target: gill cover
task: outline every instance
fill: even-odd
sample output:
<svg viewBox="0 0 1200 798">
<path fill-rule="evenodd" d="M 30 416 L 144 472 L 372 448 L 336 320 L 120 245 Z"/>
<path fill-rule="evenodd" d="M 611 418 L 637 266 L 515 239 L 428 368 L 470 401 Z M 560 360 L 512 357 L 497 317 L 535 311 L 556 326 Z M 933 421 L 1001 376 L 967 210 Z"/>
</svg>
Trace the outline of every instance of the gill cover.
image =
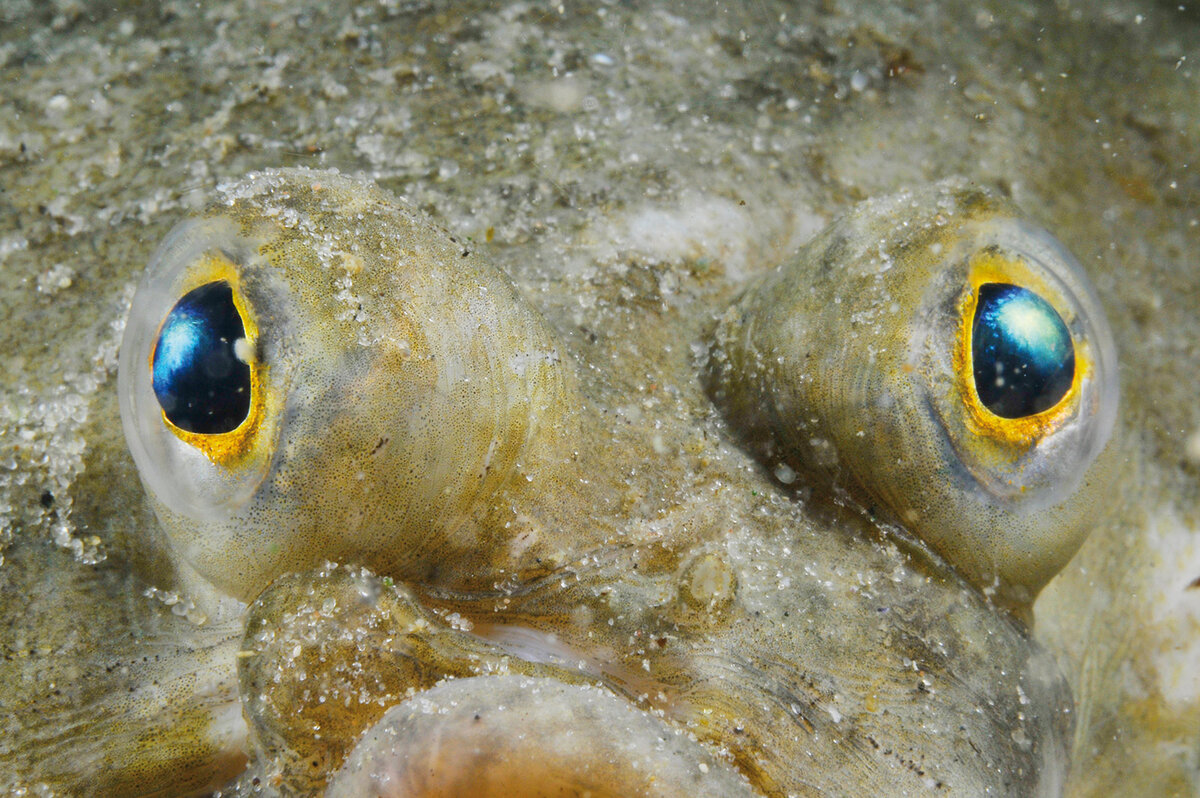
<svg viewBox="0 0 1200 798">
<path fill-rule="evenodd" d="M 927 188 L 861 204 L 828 227 L 787 262 L 753 283 L 720 320 L 713 335 L 709 389 L 743 435 L 772 464 L 783 462 L 827 488 L 841 489 L 913 531 L 977 586 L 1010 606 L 1026 606 L 1081 545 L 1103 503 L 1114 460 L 1109 444 L 1118 404 L 1116 352 L 1103 311 L 1079 263 L 1047 231 L 1022 218 L 1010 204 L 960 180 L 949 180 Z"/>
</svg>

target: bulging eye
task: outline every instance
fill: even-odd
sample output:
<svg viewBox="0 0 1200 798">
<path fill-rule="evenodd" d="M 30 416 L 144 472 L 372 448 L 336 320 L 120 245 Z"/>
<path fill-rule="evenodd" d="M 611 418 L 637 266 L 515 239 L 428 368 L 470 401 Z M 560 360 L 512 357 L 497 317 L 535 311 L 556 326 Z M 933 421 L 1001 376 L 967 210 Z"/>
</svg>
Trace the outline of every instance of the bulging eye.
<svg viewBox="0 0 1200 798">
<path fill-rule="evenodd" d="M 475 573 L 484 585 L 495 582 L 494 561 L 512 565 L 505 554 L 519 525 L 505 514 L 518 487 L 523 490 L 565 427 L 566 372 L 550 330 L 501 274 L 411 209 L 373 186 L 325 172 L 282 170 L 255 174 L 223 188 L 223 197 L 171 232 L 153 257 L 133 300 L 122 345 L 118 386 L 127 441 L 183 579 L 197 576 L 226 595 L 249 601 L 276 575 L 330 561 L 352 561 L 405 580 Z M 537 541 L 520 549 L 534 563 L 545 554 Z"/>
<path fill-rule="evenodd" d="M 1103 503 L 1115 456 L 1109 444 L 1117 407 L 1116 354 L 1103 311 L 1079 264 L 1048 232 L 1022 219 L 1008 203 L 959 181 L 947 181 L 923 190 L 863 204 L 822 232 L 790 261 L 759 280 L 724 314 L 714 333 L 708 388 L 746 440 L 772 464 L 782 462 L 828 488 L 846 490 L 865 506 L 918 535 L 976 585 L 1009 606 L 1026 606 L 1080 546 Z"/>
<path fill-rule="evenodd" d="M 232 289 L 226 281 L 216 281 L 193 289 L 178 301 L 164 321 L 153 350 L 151 368 L 153 389 L 167 421 L 182 431 L 210 435 L 232 432 L 247 420 L 251 406 L 252 390 L 250 351 L 243 320 L 234 302 Z"/>
<path fill-rule="evenodd" d="M 265 360 L 257 321 L 260 312 L 251 296 L 244 264 L 253 258 L 254 242 L 236 234 L 224 219 L 196 219 L 183 223 L 170 234 L 153 257 L 135 294 L 123 339 L 118 379 L 123 423 L 130 448 L 145 483 L 153 496 L 169 498 L 169 509 L 183 517 L 211 520 L 223 518 L 246 504 L 264 478 L 272 455 L 280 399 Z M 261 289 L 252 291 L 261 303 Z"/>
</svg>

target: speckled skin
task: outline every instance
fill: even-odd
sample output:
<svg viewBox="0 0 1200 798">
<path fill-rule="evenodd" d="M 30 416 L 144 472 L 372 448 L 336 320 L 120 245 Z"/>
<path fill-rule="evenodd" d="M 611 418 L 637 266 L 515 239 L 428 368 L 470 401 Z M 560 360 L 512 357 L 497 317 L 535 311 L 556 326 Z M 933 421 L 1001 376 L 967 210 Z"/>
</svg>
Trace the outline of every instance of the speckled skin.
<svg viewBox="0 0 1200 798">
<path fill-rule="evenodd" d="M 1193 663 L 1200 632 L 1197 461 L 1196 347 L 1196 199 L 1195 8 L 1172 3 L 1077 4 L 941 2 L 903 6 L 866 0 L 709 6 L 648 2 L 600 8 L 423 3 L 156 4 L 144 7 L 8 1 L 1 5 L 0 253 L 6 278 L 0 290 L 0 505 L 0 682 L 18 686 L 1 695 L 0 784 L 9 789 L 68 783 L 60 792 L 180 794 L 224 783 L 244 768 L 242 715 L 231 671 L 206 666 L 241 645 L 242 623 L 205 615 L 186 595 L 165 546 L 152 545 L 156 522 L 120 433 L 114 382 L 119 327 L 138 275 L 172 226 L 215 196 L 215 185 L 266 167 L 302 164 L 369 176 L 423 208 L 498 264 L 548 320 L 611 429 L 625 430 L 626 463 L 673 463 L 679 452 L 658 453 L 656 423 L 681 431 L 692 466 L 757 475 L 754 501 L 788 508 L 797 537 L 844 527 L 802 482 L 787 492 L 742 448 L 700 387 L 704 340 L 720 308 L 853 202 L 958 174 L 1009 197 L 1074 251 L 1097 286 L 1121 353 L 1122 425 L 1131 449 L 1111 498 L 1120 511 L 1098 522 L 1083 549 L 1038 598 L 1034 631 L 1072 685 L 1075 721 L 1067 796 L 1194 795 L 1200 782 L 1200 692 Z M 746 512 L 753 499 L 639 466 L 619 514 L 631 525 L 668 525 L 653 508 L 690 505 L 714 525 Z M 111 696 L 166 694 L 176 698 L 131 722 L 100 720 Z M 200 746 L 194 732 L 217 708 L 223 707 L 229 739 Z M 856 572 L 824 558 L 807 565 L 850 592 Z M 160 753 L 123 772 L 131 734 Z M 803 623 L 836 639 L 820 613 L 804 613 Z M 926 618 L 924 591 L 911 598 L 917 632 Z M 253 772 L 235 789 L 256 792 Z M 946 651 L 948 674 L 962 654 Z"/>
<path fill-rule="evenodd" d="M 256 641 L 280 647 L 278 625 L 305 624 L 372 591 L 271 588 L 271 598 L 258 600 L 238 661 L 252 747 L 288 792 L 314 793 L 341 763 L 344 750 L 300 755 L 313 728 L 346 747 L 378 718 L 378 710 L 441 679 L 506 673 L 606 687 L 647 714 L 647 742 L 680 727 L 728 756 L 760 794 L 773 796 L 934 789 L 1055 796 L 1065 777 L 1069 695 L 1049 655 L 949 567 L 901 531 L 892 530 L 815 497 L 827 526 L 813 528 L 794 501 L 757 495 L 758 474 L 714 464 L 716 440 L 686 448 L 691 429 L 661 418 L 611 429 L 609 399 L 558 346 L 550 329 L 489 263 L 373 186 L 328 172 L 288 170 L 258 174 L 230 186 L 155 257 L 136 297 L 123 348 L 120 387 L 127 429 L 176 565 L 197 577 L 187 585 L 192 599 L 216 607 L 206 593 L 250 601 L 280 575 L 332 561 L 366 566 L 411 590 L 409 621 L 380 620 L 376 634 L 457 635 L 461 643 L 411 644 L 390 656 L 362 658 L 378 644 L 325 651 L 306 665 L 289 643 L 266 655 Z M 268 418 L 257 427 L 265 457 L 207 464 L 220 484 L 210 501 L 252 479 L 254 492 L 217 517 L 180 499 L 178 487 L 149 478 L 168 466 L 137 443 L 163 422 L 157 402 L 130 402 L 146 385 L 153 332 L 215 248 L 236 264 L 237 284 L 256 323 Z M 655 761 L 608 762 L 605 747 L 583 748 L 565 770 L 607 769 L 614 796 Z M 944 195 L 926 190 L 908 203 L 881 203 L 874 226 L 905 227 Z M 326 687 L 313 668 L 344 680 L 346 673 L 389 684 L 385 698 L 361 700 L 371 690 Z M 515 712 L 487 738 L 500 760 L 530 724 Z M 355 699 L 335 721 L 295 722 L 306 703 L 338 704 L 342 695 Z M 478 635 L 436 631 L 443 622 L 421 605 L 466 619 Z M 856 575 L 849 585 L 830 580 L 811 564 L 825 561 Z M 652 435 L 659 441 L 649 457 L 634 442 Z M 714 493 L 725 514 L 712 518 L 706 500 Z M 525 769 L 529 784 L 548 784 L 533 767 Z M 333 628 L 360 629 L 365 623 L 347 618 Z M 326 629 L 315 640 L 339 639 Z"/>
</svg>

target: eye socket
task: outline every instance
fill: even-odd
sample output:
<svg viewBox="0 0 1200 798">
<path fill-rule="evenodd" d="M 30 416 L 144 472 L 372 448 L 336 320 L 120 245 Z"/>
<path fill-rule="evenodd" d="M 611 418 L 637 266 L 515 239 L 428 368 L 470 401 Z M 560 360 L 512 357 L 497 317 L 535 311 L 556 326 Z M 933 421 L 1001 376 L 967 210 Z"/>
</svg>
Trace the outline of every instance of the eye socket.
<svg viewBox="0 0 1200 798">
<path fill-rule="evenodd" d="M 167 421 L 184 432 L 212 435 L 232 432 L 247 420 L 251 406 L 252 391 L 250 349 L 243 321 L 234 301 L 232 287 L 223 280 L 193 288 L 178 301 L 164 320 L 151 357 L 152 387 Z"/>
<path fill-rule="evenodd" d="M 708 388 L 739 434 L 773 467 L 782 462 L 807 477 L 809 485 L 854 498 L 883 520 L 897 523 L 925 541 L 972 583 L 1010 606 L 1026 605 L 1077 550 L 1104 504 L 1106 486 L 1115 470 L 1115 447 L 1109 446 L 1118 404 L 1116 351 L 1102 309 L 1079 263 L 1047 231 L 1022 219 L 1010 204 L 959 180 L 951 180 L 917 191 L 864 203 L 825 229 L 789 261 L 751 285 L 721 319 L 713 333 Z"/>
<path fill-rule="evenodd" d="M 1058 405 L 1072 387 L 1075 373 L 1075 355 L 1070 333 L 1062 319 L 1050 304 L 1032 291 L 1013 284 L 987 283 L 979 287 L 972 320 L 972 374 L 978 399 L 992 413 L 1006 419 L 1023 418 L 1047 411 Z"/>
</svg>

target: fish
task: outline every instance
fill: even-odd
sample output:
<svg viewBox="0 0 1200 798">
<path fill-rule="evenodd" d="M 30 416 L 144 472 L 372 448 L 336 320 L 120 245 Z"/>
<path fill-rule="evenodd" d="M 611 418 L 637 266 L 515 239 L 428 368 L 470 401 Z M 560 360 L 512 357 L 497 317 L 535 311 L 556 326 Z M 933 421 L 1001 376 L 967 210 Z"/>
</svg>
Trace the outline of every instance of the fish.
<svg viewBox="0 0 1200 798">
<path fill-rule="evenodd" d="M 0 162 L 13 187 L 0 248 L 17 288 L 6 298 L 4 432 L 4 678 L 10 690 L 0 778 L 7 788 L 79 794 L 192 794 L 309 784 L 300 753 L 346 758 L 346 769 L 322 759 L 315 778 L 344 786 L 400 761 L 385 742 L 397 728 L 434 740 L 413 710 L 446 711 L 450 733 L 510 729 L 489 695 L 542 724 L 571 707 L 589 730 L 575 756 L 612 763 L 620 743 L 672 735 L 676 753 L 698 765 L 671 785 L 703 783 L 703 763 L 717 794 L 853 794 L 991 776 L 972 773 L 916 722 L 903 730 L 891 707 L 934 713 L 974 695 L 1003 693 L 1001 714 L 956 737 L 983 746 L 993 762 L 1037 762 L 1011 791 L 1027 794 L 1187 793 L 1195 783 L 1196 687 L 1187 665 L 1196 630 L 1194 402 L 1184 374 L 1196 283 L 1185 268 L 1191 176 L 1172 155 L 1182 135 L 1162 120 L 1160 98 L 1187 86 L 1191 68 L 1128 57 L 1150 35 L 1169 51 L 1195 21 L 1154 6 L 1106 17 L 1043 16 L 1041 40 L 965 4 L 939 3 L 924 10 L 729 8 L 716 17 L 653 5 L 545 18 L 520 7 L 471 14 L 392 6 L 315 16 L 297 6 L 266 27 L 223 25 L 206 40 L 225 52 L 222 68 L 183 73 L 217 51 L 163 46 L 199 19 L 181 9 L 144 35 L 131 18 L 65 15 L 55 30 L 18 16 L 6 67 L 22 108 Z M 136 277 L 171 227 L 220 196 L 227 203 L 282 160 L 361 173 L 413 219 L 433 210 L 441 248 L 472 265 L 544 342 L 508 369 L 542 368 L 562 378 L 533 404 L 573 408 L 541 430 L 553 456 L 518 494 L 523 534 L 486 539 L 494 517 L 464 520 L 445 563 L 367 545 L 330 551 L 336 568 L 309 552 L 269 566 L 275 587 L 258 594 L 258 551 L 231 577 L 165 514 L 160 497 L 118 428 L 117 352 Z M 1076 254 L 1102 307 L 1119 356 L 1120 408 L 1098 462 L 1108 480 L 1077 534 L 1091 533 L 1056 578 L 1044 572 L 1016 591 L 1008 575 L 962 565 L 969 548 L 914 535 L 902 506 L 857 476 L 807 468 L 713 390 L 723 317 L 861 199 L 913 196 L 948 174 L 962 174 L 996 205 L 1014 206 Z M 266 638 L 303 630 L 267 605 L 303 607 L 334 629 L 364 590 L 410 609 L 411 645 L 447 645 L 454 676 L 410 695 L 385 680 L 363 694 L 375 700 L 365 745 L 277 737 L 261 681 L 320 652 L 271 649 Z M 365 273 L 347 256 L 326 276 L 351 282 L 324 297 L 342 313 L 349 351 L 389 346 L 402 363 L 403 340 L 373 340 L 351 287 Z M 1011 78 L 982 70 L 977 50 L 916 35 L 941 28 L 981 30 L 970 46 L 1007 59 L 1006 48 L 1057 68 Z M 558 76 L 526 77 L 528 49 L 480 45 L 479 29 L 573 52 Z M 347 59 L 308 71 L 303 43 L 327 32 Z M 851 727 L 869 766 L 840 779 L 835 747 Z M 154 75 L 143 103 L 102 88 L 123 74 Z M 684 66 L 663 72 L 621 48 L 633 32 L 651 58 Z M 486 558 L 501 539 L 517 567 L 498 576 Z M 66 80 L 87 42 L 97 43 L 86 80 Z M 313 606 L 277 569 L 336 598 Z M 474 474 L 506 484 L 515 472 L 492 468 L 486 448 Z M 452 530 L 437 518 L 419 544 L 431 553 Z M 932 758 L 910 756 L 889 742 L 916 738 Z M 1072 331 L 1072 306 L 1040 294 Z M 850 691 L 857 666 L 886 676 Z M 1116 93 L 1120 82 L 1152 86 L 1164 95 Z M 448 400 L 458 383 L 433 381 L 429 396 Z M 380 73 L 351 69 L 356 57 L 390 67 Z M 908 663 L 869 657 L 909 646 Z M 999 681 L 980 678 L 997 663 L 1013 663 Z M 1110 160 L 1077 158 L 1081 141 Z M 292 455 L 333 464 L 333 451 Z M 336 689 L 342 671 L 318 675 Z"/>
</svg>

